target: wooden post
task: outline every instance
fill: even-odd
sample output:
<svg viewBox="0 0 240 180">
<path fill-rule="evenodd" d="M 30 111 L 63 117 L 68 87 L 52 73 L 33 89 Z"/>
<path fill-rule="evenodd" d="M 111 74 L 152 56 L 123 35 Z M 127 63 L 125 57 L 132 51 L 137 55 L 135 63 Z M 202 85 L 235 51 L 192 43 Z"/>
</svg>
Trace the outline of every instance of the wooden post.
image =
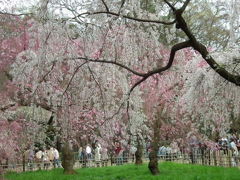
<svg viewBox="0 0 240 180">
<path fill-rule="evenodd" d="M 25 157 L 25 153 L 23 153 L 22 156 L 22 160 L 23 172 L 27 171 L 26 170 L 26 164 Z"/>
</svg>

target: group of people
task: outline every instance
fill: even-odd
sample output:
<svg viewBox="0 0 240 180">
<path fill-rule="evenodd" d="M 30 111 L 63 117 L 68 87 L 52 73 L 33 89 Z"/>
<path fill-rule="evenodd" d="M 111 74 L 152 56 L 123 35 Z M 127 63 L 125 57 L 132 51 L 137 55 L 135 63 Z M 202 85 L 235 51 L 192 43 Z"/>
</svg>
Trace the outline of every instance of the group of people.
<svg viewBox="0 0 240 180">
<path fill-rule="evenodd" d="M 240 143 L 240 139 L 238 138 L 234 135 L 233 135 L 229 138 L 223 138 L 219 139 L 219 140 L 218 144 L 220 149 L 226 151 L 227 153 L 227 150 L 231 150 L 233 155 L 232 158 L 232 166 L 238 166 L 239 162 L 239 157 Z"/>
<path fill-rule="evenodd" d="M 182 153 L 185 157 L 185 154 L 189 154 L 190 159 L 193 164 L 196 163 L 197 159 L 209 159 L 209 153 L 217 152 L 216 156 L 221 156 L 228 155 L 228 157 L 232 157 L 231 161 L 231 165 L 234 166 L 238 166 L 240 157 L 239 155 L 240 147 L 240 139 L 235 135 L 229 135 L 229 137 L 220 138 L 218 142 L 207 142 L 198 140 L 197 138 L 193 136 L 185 147 L 180 147 L 176 142 L 172 142 L 168 147 L 162 146 L 160 147 L 158 153 L 159 158 L 171 159 L 175 157 L 181 157 Z M 230 156 L 227 154 L 231 152 Z"/>
<path fill-rule="evenodd" d="M 52 147 L 48 148 L 50 149 L 38 149 L 38 152 L 37 150 L 35 154 L 32 149 L 27 150 L 26 152 L 28 159 L 28 165 L 30 169 L 33 169 L 34 161 L 37 165 L 38 169 L 41 169 L 43 165 L 43 169 L 47 170 L 50 166 L 52 164 L 54 168 L 58 167 L 62 167 L 61 166 L 59 158 L 59 153 L 57 149 Z"/>
<path fill-rule="evenodd" d="M 124 149 L 119 142 L 116 142 L 113 148 L 114 149 L 108 149 L 101 146 L 100 143 L 95 143 L 95 144 L 94 148 L 89 145 L 91 144 L 88 144 L 84 147 L 80 147 L 78 153 L 79 158 L 80 162 L 83 166 L 84 167 L 88 167 L 93 165 L 92 162 L 94 162 L 97 167 L 102 166 L 107 166 L 109 160 L 112 162 L 110 163 L 115 163 L 116 165 L 120 165 L 124 163 L 124 157 L 125 151 Z"/>
<path fill-rule="evenodd" d="M 92 162 L 94 161 L 97 167 L 99 167 L 101 163 L 103 167 L 107 165 L 108 157 L 108 152 L 106 148 L 102 148 L 100 144 L 98 143 L 96 143 L 95 148 L 94 150 L 88 143 L 85 148 L 81 147 L 80 147 L 78 152 L 79 156 L 80 163 L 84 166 L 82 167 L 87 167 L 92 166 Z"/>
</svg>

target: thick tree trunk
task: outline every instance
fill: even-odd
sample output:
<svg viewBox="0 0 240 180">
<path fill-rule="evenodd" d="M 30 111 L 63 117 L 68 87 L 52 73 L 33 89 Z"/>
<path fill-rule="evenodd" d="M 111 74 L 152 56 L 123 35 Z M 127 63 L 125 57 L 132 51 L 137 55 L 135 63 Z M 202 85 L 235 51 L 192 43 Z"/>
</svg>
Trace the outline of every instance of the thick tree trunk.
<svg viewBox="0 0 240 180">
<path fill-rule="evenodd" d="M 69 142 L 65 143 L 63 148 L 62 151 L 63 160 L 62 165 L 64 169 L 64 174 L 76 174 L 76 172 L 73 168 L 75 162 L 74 159 L 74 153 L 69 143 L 67 143 Z"/>
<path fill-rule="evenodd" d="M 153 141 L 151 147 L 151 152 L 149 154 L 149 161 L 150 159 L 148 166 L 149 170 L 151 171 L 152 175 L 158 175 L 160 172 L 158 168 L 158 155 L 157 157 L 159 147 L 158 144 L 158 142 L 159 138 L 155 136 L 153 139 Z M 156 135 L 155 132 L 154 134 Z"/>
<path fill-rule="evenodd" d="M 154 150 L 152 150 L 149 155 L 149 159 L 150 159 L 148 166 L 149 169 L 153 175 L 158 175 L 160 172 L 158 168 L 158 161 L 157 152 Z"/>
<path fill-rule="evenodd" d="M 151 144 L 151 150 L 149 156 L 149 161 L 150 159 L 148 166 L 149 169 L 153 176 L 154 175 L 158 175 L 160 172 L 158 168 L 158 153 L 160 137 L 161 118 L 163 116 L 157 116 L 155 121 L 153 125 L 153 136 Z M 162 115 L 162 109 L 159 110 L 161 110 L 159 114 Z"/>
<path fill-rule="evenodd" d="M 137 139 L 137 151 L 135 153 L 135 164 L 138 165 L 142 164 L 143 163 L 142 158 L 143 147 L 141 142 L 140 141 L 138 137 Z"/>
</svg>

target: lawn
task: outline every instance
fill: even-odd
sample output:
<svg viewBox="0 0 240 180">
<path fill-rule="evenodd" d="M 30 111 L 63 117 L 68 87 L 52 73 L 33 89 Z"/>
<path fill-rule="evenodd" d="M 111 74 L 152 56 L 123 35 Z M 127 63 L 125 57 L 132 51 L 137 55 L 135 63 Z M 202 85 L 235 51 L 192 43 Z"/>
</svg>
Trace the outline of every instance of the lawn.
<svg viewBox="0 0 240 180">
<path fill-rule="evenodd" d="M 63 169 L 56 169 L 48 171 L 40 171 L 20 173 L 8 173 L 6 176 L 7 180 L 240 180 L 240 169 L 235 168 L 212 167 L 196 165 L 180 164 L 168 162 L 160 163 L 160 168 L 161 174 L 157 176 L 152 176 L 149 171 L 146 164 L 140 166 L 130 165 L 118 166 L 99 168 L 83 168 L 77 170 L 78 174 L 74 175 L 63 175 Z"/>
</svg>

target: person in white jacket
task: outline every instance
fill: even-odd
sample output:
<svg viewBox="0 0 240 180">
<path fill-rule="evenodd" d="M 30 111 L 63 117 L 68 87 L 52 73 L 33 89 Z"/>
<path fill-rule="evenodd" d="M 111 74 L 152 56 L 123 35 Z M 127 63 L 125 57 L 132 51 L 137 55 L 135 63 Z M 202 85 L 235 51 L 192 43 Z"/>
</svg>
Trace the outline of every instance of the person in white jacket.
<svg viewBox="0 0 240 180">
<path fill-rule="evenodd" d="M 57 149 L 55 148 L 53 148 L 54 162 L 54 168 L 58 167 L 59 169 L 61 166 L 59 160 L 59 153 Z"/>
<path fill-rule="evenodd" d="M 95 149 L 95 158 L 94 156 L 96 165 L 98 168 L 100 166 L 101 156 L 101 152 L 100 154 L 101 149 L 101 145 L 99 144 L 98 143 Z"/>
<path fill-rule="evenodd" d="M 232 166 L 238 166 L 238 157 L 239 153 L 235 142 L 233 137 L 232 139 L 231 137 L 230 142 L 230 148 L 233 152 L 232 161 Z"/>
</svg>

